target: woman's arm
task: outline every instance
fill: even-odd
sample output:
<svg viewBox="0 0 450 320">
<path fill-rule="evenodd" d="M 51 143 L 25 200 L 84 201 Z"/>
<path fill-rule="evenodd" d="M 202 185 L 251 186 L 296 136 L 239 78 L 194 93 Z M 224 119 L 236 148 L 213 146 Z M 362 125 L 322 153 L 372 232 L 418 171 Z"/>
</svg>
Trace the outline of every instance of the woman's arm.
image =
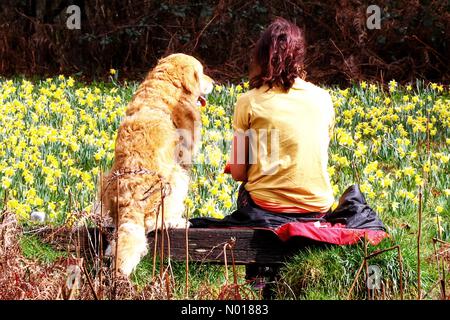
<svg viewBox="0 0 450 320">
<path fill-rule="evenodd" d="M 235 181 L 247 182 L 247 174 L 249 159 L 248 153 L 249 147 L 249 141 L 248 137 L 243 132 L 235 131 L 231 149 L 232 149 L 230 160 L 230 169 L 232 177 Z"/>
</svg>

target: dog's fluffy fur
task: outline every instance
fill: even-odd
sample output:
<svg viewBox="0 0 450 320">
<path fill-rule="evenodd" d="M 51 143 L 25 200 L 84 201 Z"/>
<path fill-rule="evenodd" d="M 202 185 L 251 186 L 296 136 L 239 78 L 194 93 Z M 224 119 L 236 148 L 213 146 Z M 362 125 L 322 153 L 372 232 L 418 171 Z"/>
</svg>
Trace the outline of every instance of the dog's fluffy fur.
<svg viewBox="0 0 450 320">
<path fill-rule="evenodd" d="M 114 222 L 118 232 L 117 265 L 119 271 L 126 275 L 130 274 L 147 251 L 146 233 L 161 227 L 161 214 L 157 215 L 161 199 L 160 184 L 158 176 L 151 174 L 126 173 L 117 178 L 112 177 L 114 172 L 128 172 L 142 169 L 157 173 L 169 186 L 169 194 L 164 200 L 164 213 L 165 227 L 174 228 L 186 228 L 186 220 L 181 217 L 184 212 L 184 201 L 187 195 L 189 180 L 188 172 L 189 162 L 195 150 L 196 138 L 195 129 L 200 123 L 200 116 L 197 105 L 198 98 L 212 90 L 213 80 L 203 73 L 203 67 L 197 59 L 183 54 L 174 54 L 160 60 L 156 67 L 149 73 L 135 94 L 127 109 L 125 118 L 119 128 L 116 143 L 114 162 L 110 174 L 104 177 L 101 194 L 105 212 L 108 211 Z M 148 190 L 154 190 L 148 198 Z"/>
</svg>

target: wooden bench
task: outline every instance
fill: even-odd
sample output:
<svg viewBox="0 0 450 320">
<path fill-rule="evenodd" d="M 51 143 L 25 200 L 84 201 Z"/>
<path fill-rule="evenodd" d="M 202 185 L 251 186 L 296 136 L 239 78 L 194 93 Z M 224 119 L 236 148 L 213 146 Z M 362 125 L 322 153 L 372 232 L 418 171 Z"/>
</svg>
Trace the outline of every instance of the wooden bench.
<svg viewBox="0 0 450 320">
<path fill-rule="evenodd" d="M 171 261 L 186 261 L 186 242 L 188 246 L 188 258 L 190 262 L 217 264 L 240 265 L 246 265 L 246 279 L 256 282 L 263 288 L 263 298 L 271 298 L 272 287 L 279 274 L 279 270 L 285 261 L 306 246 L 314 243 L 305 239 L 297 239 L 287 242 L 283 242 L 270 230 L 257 229 L 217 228 L 189 228 L 186 233 L 186 229 L 171 229 L 164 233 L 164 249 L 163 256 L 167 258 L 170 254 Z M 87 257 L 94 257 L 98 252 L 100 231 L 94 227 L 89 229 L 81 229 L 70 234 L 72 240 L 68 240 L 68 233 L 63 232 L 55 233 L 51 236 L 56 237 L 52 242 L 61 244 L 63 248 L 67 248 L 68 243 L 74 243 L 73 238 L 78 238 L 76 242 L 81 254 Z M 162 240 L 162 234 L 159 230 L 155 236 L 155 232 L 148 234 L 149 249 L 151 256 L 156 247 L 156 254 L 161 256 Z M 107 237 L 103 234 L 103 249 L 106 249 Z"/>
<path fill-rule="evenodd" d="M 256 229 L 203 228 L 192 228 L 187 230 L 189 259 L 192 261 L 223 264 L 225 263 L 224 247 L 226 244 L 228 254 L 227 261 L 231 264 L 231 258 L 229 249 L 233 251 L 234 263 L 238 265 L 247 265 L 251 264 L 268 265 L 281 265 L 287 257 L 292 256 L 298 249 L 298 247 L 283 243 L 274 233 L 268 230 Z M 170 255 L 172 260 L 179 261 L 186 261 L 186 229 L 173 229 L 168 231 L 170 242 Z M 150 249 L 153 251 L 155 234 L 151 232 L 148 237 L 150 245 Z M 169 255 L 167 239 L 166 235 L 164 244 L 165 250 L 165 256 Z M 160 251 L 160 243 L 156 248 Z M 158 231 L 158 238 L 162 234 Z"/>
<path fill-rule="evenodd" d="M 232 263 L 246 266 L 246 279 L 253 282 L 263 289 L 263 298 L 270 299 L 273 295 L 273 288 L 278 277 L 280 268 L 287 260 L 306 246 L 317 243 L 304 239 L 297 239 L 286 242 L 281 241 L 276 234 L 269 230 L 260 229 L 214 228 L 189 228 L 186 233 L 186 229 L 173 229 L 168 231 L 164 243 L 164 256 L 166 257 L 170 254 L 171 259 L 175 261 L 186 261 L 186 242 L 188 245 L 189 262 L 194 262 L 231 265 Z M 151 253 L 155 247 L 155 232 L 148 235 Z M 161 232 L 158 231 L 156 248 L 157 254 L 161 254 Z"/>
</svg>

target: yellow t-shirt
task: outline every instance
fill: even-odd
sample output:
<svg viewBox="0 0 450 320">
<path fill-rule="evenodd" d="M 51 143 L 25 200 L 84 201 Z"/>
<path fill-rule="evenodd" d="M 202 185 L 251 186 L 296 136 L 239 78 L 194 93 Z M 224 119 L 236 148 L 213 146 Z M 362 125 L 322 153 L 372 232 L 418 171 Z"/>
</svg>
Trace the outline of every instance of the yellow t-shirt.
<svg viewBox="0 0 450 320">
<path fill-rule="evenodd" d="M 333 193 L 327 169 L 328 157 L 328 148 L 334 124 L 334 111 L 331 98 L 327 91 L 298 78 L 291 89 L 287 93 L 275 88 L 270 89 L 266 86 L 251 90 L 240 96 L 236 104 L 233 122 L 234 130 L 242 130 L 250 135 L 250 164 L 247 174 L 248 180 L 245 186 L 255 203 L 267 210 L 278 212 L 325 212 L 329 210 L 334 201 Z"/>
</svg>

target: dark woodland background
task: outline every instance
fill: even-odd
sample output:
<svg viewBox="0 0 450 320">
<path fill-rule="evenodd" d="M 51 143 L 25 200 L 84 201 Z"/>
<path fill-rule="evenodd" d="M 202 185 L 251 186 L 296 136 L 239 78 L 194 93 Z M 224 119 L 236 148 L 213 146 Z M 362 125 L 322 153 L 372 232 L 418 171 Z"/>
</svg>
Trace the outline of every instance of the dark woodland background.
<svg viewBox="0 0 450 320">
<path fill-rule="evenodd" d="M 177 51 L 195 55 L 207 65 L 207 72 L 217 79 L 233 81 L 246 76 L 251 50 L 260 33 L 275 16 L 282 16 L 305 28 L 308 44 L 307 66 L 308 80 L 326 84 L 347 84 L 352 81 L 368 80 L 385 82 L 391 79 L 406 82 L 417 78 L 448 83 L 450 78 L 450 0 L 376 0 L 364 1 L 354 0 L 320 1 L 304 0 L 271 1 L 221 0 L 217 1 L 199 0 L 194 2 L 179 0 L 154 1 L 148 0 L 0 0 L 0 75 L 8 76 L 21 74 L 44 76 L 58 74 L 77 74 L 80 78 L 91 79 L 106 76 L 110 68 L 117 68 L 121 77 L 139 80 L 160 57 Z M 366 9 L 372 3 L 382 8 L 381 30 L 367 30 L 366 25 Z M 67 7 L 74 4 L 81 8 L 81 30 L 66 29 Z"/>
</svg>

